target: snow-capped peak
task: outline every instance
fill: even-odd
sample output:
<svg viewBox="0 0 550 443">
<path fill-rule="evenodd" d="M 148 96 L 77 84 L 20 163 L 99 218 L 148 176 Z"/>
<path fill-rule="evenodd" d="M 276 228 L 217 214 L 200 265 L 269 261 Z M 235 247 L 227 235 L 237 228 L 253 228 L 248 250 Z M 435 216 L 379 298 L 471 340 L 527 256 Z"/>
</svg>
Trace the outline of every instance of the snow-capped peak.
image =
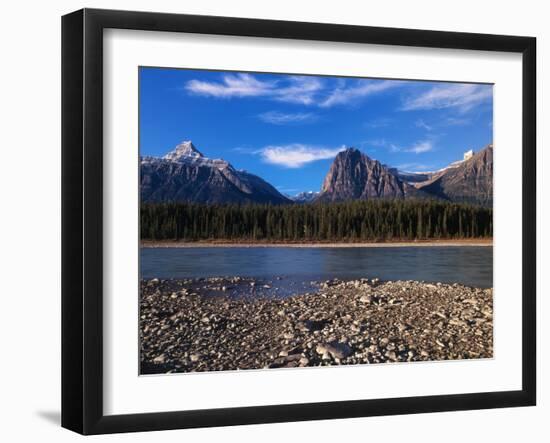
<svg viewBox="0 0 550 443">
<path fill-rule="evenodd" d="M 141 157 L 142 164 L 162 162 L 180 163 L 195 166 L 203 166 L 214 167 L 220 170 L 231 168 L 230 164 L 222 159 L 211 159 L 206 157 L 195 147 L 191 141 L 183 141 L 167 154 L 160 158 L 148 156 Z"/>
<path fill-rule="evenodd" d="M 184 141 L 177 145 L 175 149 L 167 154 L 163 157 L 165 160 L 176 161 L 176 162 L 184 160 L 198 159 L 203 157 L 203 154 L 198 151 L 191 141 Z"/>
</svg>

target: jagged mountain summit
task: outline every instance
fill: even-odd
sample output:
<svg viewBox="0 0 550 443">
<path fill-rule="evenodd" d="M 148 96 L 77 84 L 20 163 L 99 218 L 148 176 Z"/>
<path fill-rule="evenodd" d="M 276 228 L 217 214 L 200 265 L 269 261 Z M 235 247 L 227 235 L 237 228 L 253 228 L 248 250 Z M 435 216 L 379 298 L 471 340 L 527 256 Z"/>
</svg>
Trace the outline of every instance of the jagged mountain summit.
<svg viewBox="0 0 550 443">
<path fill-rule="evenodd" d="M 229 163 L 221 159 L 211 159 L 206 157 L 195 147 L 191 141 L 184 141 L 163 157 L 142 157 L 140 165 L 140 191 L 141 201 L 148 202 L 159 202 L 164 201 L 206 203 L 211 204 L 240 203 L 267 203 L 276 204 L 291 203 L 291 201 L 278 192 L 274 187 L 259 177 L 242 170 L 237 170 Z"/>
<path fill-rule="evenodd" d="M 415 196 L 423 194 L 407 183 L 399 179 L 398 175 L 376 160 L 372 159 L 365 154 L 354 148 L 349 148 L 337 154 L 324 180 L 318 200 L 327 202 L 353 200 L 386 199 L 398 199 Z"/>
<path fill-rule="evenodd" d="M 173 161 L 183 161 L 181 162 L 199 160 L 204 158 L 203 154 L 193 145 L 192 141 L 184 141 L 175 147 L 175 149 L 164 156 L 163 159 Z"/>
<path fill-rule="evenodd" d="M 219 169 L 222 169 L 230 167 L 229 163 L 221 159 L 211 159 L 204 156 L 194 145 L 191 141 L 183 141 L 161 159 L 179 163 L 185 163 L 189 165 L 200 166 L 206 166 L 215 167 Z"/>
</svg>

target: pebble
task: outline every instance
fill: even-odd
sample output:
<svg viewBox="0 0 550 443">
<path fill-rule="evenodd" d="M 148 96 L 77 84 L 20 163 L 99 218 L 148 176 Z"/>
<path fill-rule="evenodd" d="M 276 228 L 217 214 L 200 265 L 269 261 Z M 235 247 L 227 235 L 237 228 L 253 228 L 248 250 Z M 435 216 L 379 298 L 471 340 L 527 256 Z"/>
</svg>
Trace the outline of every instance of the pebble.
<svg viewBox="0 0 550 443">
<path fill-rule="evenodd" d="M 159 364 L 161 364 L 165 362 L 166 358 L 167 357 L 163 354 L 161 354 L 153 359 L 153 362 Z"/>
</svg>

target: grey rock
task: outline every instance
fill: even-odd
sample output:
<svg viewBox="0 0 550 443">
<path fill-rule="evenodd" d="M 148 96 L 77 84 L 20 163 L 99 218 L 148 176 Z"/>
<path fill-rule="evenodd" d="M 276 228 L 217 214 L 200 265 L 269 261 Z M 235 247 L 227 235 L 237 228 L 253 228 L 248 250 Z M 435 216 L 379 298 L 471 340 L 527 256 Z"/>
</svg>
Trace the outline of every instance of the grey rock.
<svg viewBox="0 0 550 443">
<path fill-rule="evenodd" d="M 165 362 L 166 360 L 166 356 L 165 354 L 161 354 L 153 359 L 153 362 L 157 364 L 161 364 Z"/>
<path fill-rule="evenodd" d="M 349 356 L 352 352 L 352 348 L 346 343 L 333 341 L 333 342 L 317 345 L 316 352 L 320 354 L 324 354 L 328 353 L 334 358 L 343 359 Z"/>
</svg>

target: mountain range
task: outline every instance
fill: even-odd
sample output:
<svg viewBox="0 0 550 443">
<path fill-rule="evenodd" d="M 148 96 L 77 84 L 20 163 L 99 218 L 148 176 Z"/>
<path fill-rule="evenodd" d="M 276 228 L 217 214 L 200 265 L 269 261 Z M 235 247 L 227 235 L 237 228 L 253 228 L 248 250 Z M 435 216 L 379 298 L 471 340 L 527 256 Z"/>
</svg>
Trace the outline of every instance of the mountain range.
<svg viewBox="0 0 550 443">
<path fill-rule="evenodd" d="M 348 148 L 337 154 L 323 182 L 320 192 L 304 192 L 292 197 L 285 196 L 261 178 L 243 170 L 238 170 L 224 160 L 207 158 L 189 141 L 184 141 L 163 157 L 142 157 L 140 164 L 140 188 L 141 200 L 145 202 L 177 201 L 213 204 L 234 203 L 259 203 L 282 204 L 320 202 L 332 202 L 352 200 L 426 198 L 477 204 L 488 206 L 492 205 L 493 151 L 492 143 L 475 154 L 469 153 L 464 159 L 438 171 L 417 173 L 400 171 L 385 165 L 354 148 Z"/>
<path fill-rule="evenodd" d="M 292 196 L 288 196 L 288 199 L 289 198 L 296 203 L 310 203 L 316 200 L 318 197 L 320 193 L 319 192 L 311 191 L 304 191 Z"/>
</svg>

